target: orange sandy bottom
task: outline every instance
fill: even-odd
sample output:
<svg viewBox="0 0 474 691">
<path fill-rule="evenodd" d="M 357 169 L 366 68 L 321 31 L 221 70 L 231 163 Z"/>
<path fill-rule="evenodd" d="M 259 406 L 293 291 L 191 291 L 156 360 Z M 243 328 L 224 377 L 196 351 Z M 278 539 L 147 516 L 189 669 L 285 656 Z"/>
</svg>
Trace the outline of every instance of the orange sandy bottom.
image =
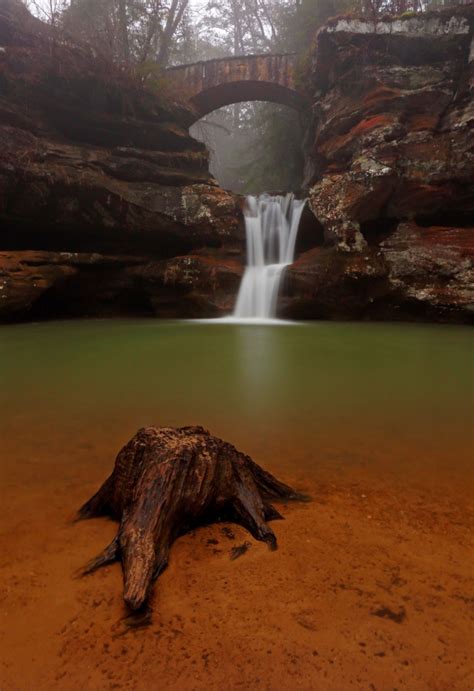
<svg viewBox="0 0 474 691">
<path fill-rule="evenodd" d="M 58 462 L 48 446 L 38 448 L 34 465 L 19 457 L 18 442 L 7 447 L 0 547 L 1 573 L 1 689 L 304 689 L 471 689 L 474 685 L 472 664 L 473 614 L 471 523 L 466 506 L 467 491 L 448 484 L 435 490 L 417 482 L 397 483 L 370 470 L 347 467 L 343 472 L 321 468 L 305 481 L 278 467 L 279 476 L 312 494 L 313 502 L 281 507 L 286 520 L 273 523 L 280 547 L 273 553 L 235 525 L 233 540 L 226 536 L 219 525 L 203 528 L 176 541 L 169 566 L 154 588 L 152 624 L 144 629 L 129 629 L 123 622 L 121 567 L 115 564 L 81 580 L 72 579 L 73 571 L 102 549 L 117 530 L 113 522 L 100 519 L 73 524 L 68 522 L 75 509 L 96 490 L 110 468 L 110 458 L 100 462 L 104 449 L 81 448 L 67 466 Z M 250 550 L 234 562 L 229 559 L 231 547 L 250 541 Z"/>
</svg>

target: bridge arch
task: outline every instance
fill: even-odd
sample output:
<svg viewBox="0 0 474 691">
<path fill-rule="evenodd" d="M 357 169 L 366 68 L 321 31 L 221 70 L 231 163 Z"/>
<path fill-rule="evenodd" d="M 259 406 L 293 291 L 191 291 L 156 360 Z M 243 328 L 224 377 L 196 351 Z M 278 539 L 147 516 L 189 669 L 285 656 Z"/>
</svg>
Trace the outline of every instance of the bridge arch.
<svg viewBox="0 0 474 691">
<path fill-rule="evenodd" d="M 266 54 L 210 60 L 171 68 L 167 70 L 172 76 L 174 83 L 189 95 L 189 99 L 196 112 L 196 120 L 221 107 L 235 103 L 246 101 L 265 101 L 286 105 L 298 110 L 304 110 L 307 106 L 306 98 L 295 88 L 296 54 L 282 54 L 278 55 Z"/>
</svg>

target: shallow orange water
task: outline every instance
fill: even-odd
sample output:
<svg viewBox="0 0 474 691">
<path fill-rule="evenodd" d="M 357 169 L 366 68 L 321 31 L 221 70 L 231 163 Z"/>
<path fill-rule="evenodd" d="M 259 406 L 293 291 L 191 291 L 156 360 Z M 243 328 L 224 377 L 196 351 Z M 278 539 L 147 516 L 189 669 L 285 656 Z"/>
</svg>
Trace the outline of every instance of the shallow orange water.
<svg viewBox="0 0 474 691">
<path fill-rule="evenodd" d="M 322 325 L 273 329 L 136 322 L 80 322 L 12 327 L 0 329 L 2 465 L 0 680 L 2 689 L 356 689 L 471 689 L 474 685 L 471 650 L 474 637 L 472 570 L 472 337 L 469 330 L 398 325 Z M 73 571 L 106 545 L 117 527 L 109 520 L 70 523 L 77 507 L 94 492 L 110 470 L 117 452 L 141 424 L 202 424 L 236 444 L 264 466 L 314 497 L 311 503 L 281 507 L 286 520 L 274 524 L 280 550 L 272 553 L 235 525 L 233 541 L 216 524 L 179 539 L 172 551 L 170 566 L 157 583 L 153 597 L 154 619 L 146 629 L 130 630 L 123 624 L 120 566 L 111 566 L 83 580 L 72 579 Z M 250 550 L 235 562 L 228 559 L 231 547 L 250 541 Z"/>
</svg>

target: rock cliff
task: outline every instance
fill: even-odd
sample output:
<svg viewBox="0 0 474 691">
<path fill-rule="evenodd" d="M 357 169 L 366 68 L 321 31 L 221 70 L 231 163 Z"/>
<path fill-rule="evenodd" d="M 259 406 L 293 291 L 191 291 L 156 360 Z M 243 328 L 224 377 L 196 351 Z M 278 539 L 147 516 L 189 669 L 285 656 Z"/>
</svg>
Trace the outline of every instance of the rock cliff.
<svg viewBox="0 0 474 691">
<path fill-rule="evenodd" d="M 302 257 L 290 270 L 283 311 L 294 316 L 405 318 L 469 321 L 474 313 L 473 272 L 474 240 L 474 8 L 473 4 L 417 16 L 387 19 L 375 24 L 351 18 L 336 18 L 319 32 L 304 81 L 313 103 L 312 127 L 307 138 L 307 183 L 311 208 L 324 228 L 325 246 Z"/>
<path fill-rule="evenodd" d="M 188 108 L 173 102 L 163 94 L 154 94 L 141 87 L 136 78 L 102 61 L 90 48 L 55 34 L 46 25 L 33 18 L 18 0 L 1 0 L 0 15 L 0 319 L 8 320 L 47 317 L 130 313 L 168 315 L 213 314 L 229 308 L 228 299 L 220 295 L 220 282 L 236 291 L 242 266 L 233 255 L 243 256 L 243 234 L 239 224 L 238 198 L 218 187 L 208 170 L 208 153 L 204 146 L 189 136 L 188 127 L 196 115 Z M 207 257 L 199 256 L 204 247 Z"/>
</svg>

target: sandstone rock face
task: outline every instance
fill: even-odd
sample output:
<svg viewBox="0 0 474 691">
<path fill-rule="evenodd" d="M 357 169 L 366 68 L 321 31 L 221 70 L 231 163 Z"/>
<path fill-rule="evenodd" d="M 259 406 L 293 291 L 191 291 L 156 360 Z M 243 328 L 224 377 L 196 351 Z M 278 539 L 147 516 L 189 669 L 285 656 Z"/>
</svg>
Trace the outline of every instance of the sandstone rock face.
<svg viewBox="0 0 474 691">
<path fill-rule="evenodd" d="M 399 225 L 396 231 L 380 244 L 381 252 L 387 265 L 389 283 L 395 308 L 403 313 L 403 309 L 410 310 L 413 315 L 449 321 L 471 321 L 474 314 L 474 226 L 469 228 L 436 227 L 430 228 L 421 228 L 415 224 L 407 222 Z"/>
<path fill-rule="evenodd" d="M 369 245 L 361 252 L 341 252 L 330 246 L 318 247 L 302 254 L 288 270 L 281 305 L 281 315 L 290 318 L 425 320 L 464 323 L 472 323 L 474 314 L 474 249 L 472 241 L 474 228 L 422 228 L 411 222 L 399 224 L 398 229 L 377 245 Z"/>
<path fill-rule="evenodd" d="M 107 255 L 94 253 L 32 251 L 0 252 L 0 321 L 87 317 L 124 316 L 133 315 L 148 317 L 181 318 L 205 318 L 222 316 L 231 312 L 242 274 L 242 262 L 234 256 L 206 249 L 205 256 L 193 254 L 165 259 L 151 259 L 145 256 L 127 255 Z"/>
<path fill-rule="evenodd" d="M 126 311 L 126 293 L 130 287 L 129 309 L 130 313 L 159 313 L 157 305 L 169 301 L 171 283 L 163 278 L 167 259 L 208 248 L 210 254 L 219 249 L 225 265 L 228 248 L 238 248 L 243 257 L 243 235 L 238 198 L 218 187 L 208 170 L 208 153 L 204 146 L 189 136 L 187 128 L 195 118 L 193 111 L 140 87 L 136 80 L 93 55 L 90 49 L 67 38 L 54 36 L 46 25 L 34 19 L 17 0 L 5 0 L 0 7 L 0 248 L 0 317 L 5 320 L 27 318 L 33 314 L 48 316 L 47 296 L 51 296 L 50 313 L 59 316 Z M 127 272 L 133 267 L 144 267 L 156 263 L 158 275 L 154 283 L 153 298 L 139 286 L 139 278 Z M 219 273 L 219 261 L 216 256 L 209 264 L 199 264 L 197 274 L 209 283 L 211 274 Z M 182 288 L 185 278 L 175 279 L 176 299 L 197 287 Z M 209 311 L 216 311 L 219 298 L 208 294 Z M 190 302 L 184 298 L 179 312 L 191 312 Z M 74 303 L 67 305 L 65 297 L 59 299 L 59 285 Z M 96 288 L 81 285 L 93 276 Z M 89 307 L 81 297 L 92 290 Z M 160 289 L 167 299 L 156 297 Z M 97 281 L 104 291 L 98 295 Z M 113 296 L 120 296 L 114 308 Z"/>
<path fill-rule="evenodd" d="M 398 316 L 469 321 L 474 311 L 474 300 L 468 284 L 472 276 L 472 255 L 474 251 L 474 5 L 424 15 L 371 23 L 354 19 L 336 18 L 320 31 L 306 83 L 314 105 L 312 127 L 308 137 L 306 181 L 309 188 L 310 205 L 324 229 L 325 241 L 338 254 L 354 255 L 334 258 L 334 273 L 328 272 L 328 281 L 334 283 L 341 302 L 316 306 L 328 289 L 316 275 L 330 263 L 331 252 L 320 250 L 290 269 L 292 291 L 301 280 L 314 296 L 294 309 L 309 313 L 312 298 L 315 310 L 334 317 L 334 311 L 350 315 L 356 291 L 359 316 Z M 374 282 L 365 300 L 360 288 Z M 313 288 L 308 274 L 314 275 Z"/>
<path fill-rule="evenodd" d="M 308 165 L 311 206 L 325 228 L 327 237 L 344 250 L 360 250 L 366 243 L 363 224 L 384 220 L 434 220 L 441 226 L 452 224 L 465 225 L 472 221 L 474 210 L 474 140 L 472 134 L 474 123 L 474 56 L 470 55 L 474 24 L 474 7 L 457 8 L 458 15 L 445 11 L 434 16 L 416 17 L 381 22 L 376 25 L 356 20 L 337 20 L 320 31 L 310 77 L 314 103 L 313 136 Z"/>
</svg>

